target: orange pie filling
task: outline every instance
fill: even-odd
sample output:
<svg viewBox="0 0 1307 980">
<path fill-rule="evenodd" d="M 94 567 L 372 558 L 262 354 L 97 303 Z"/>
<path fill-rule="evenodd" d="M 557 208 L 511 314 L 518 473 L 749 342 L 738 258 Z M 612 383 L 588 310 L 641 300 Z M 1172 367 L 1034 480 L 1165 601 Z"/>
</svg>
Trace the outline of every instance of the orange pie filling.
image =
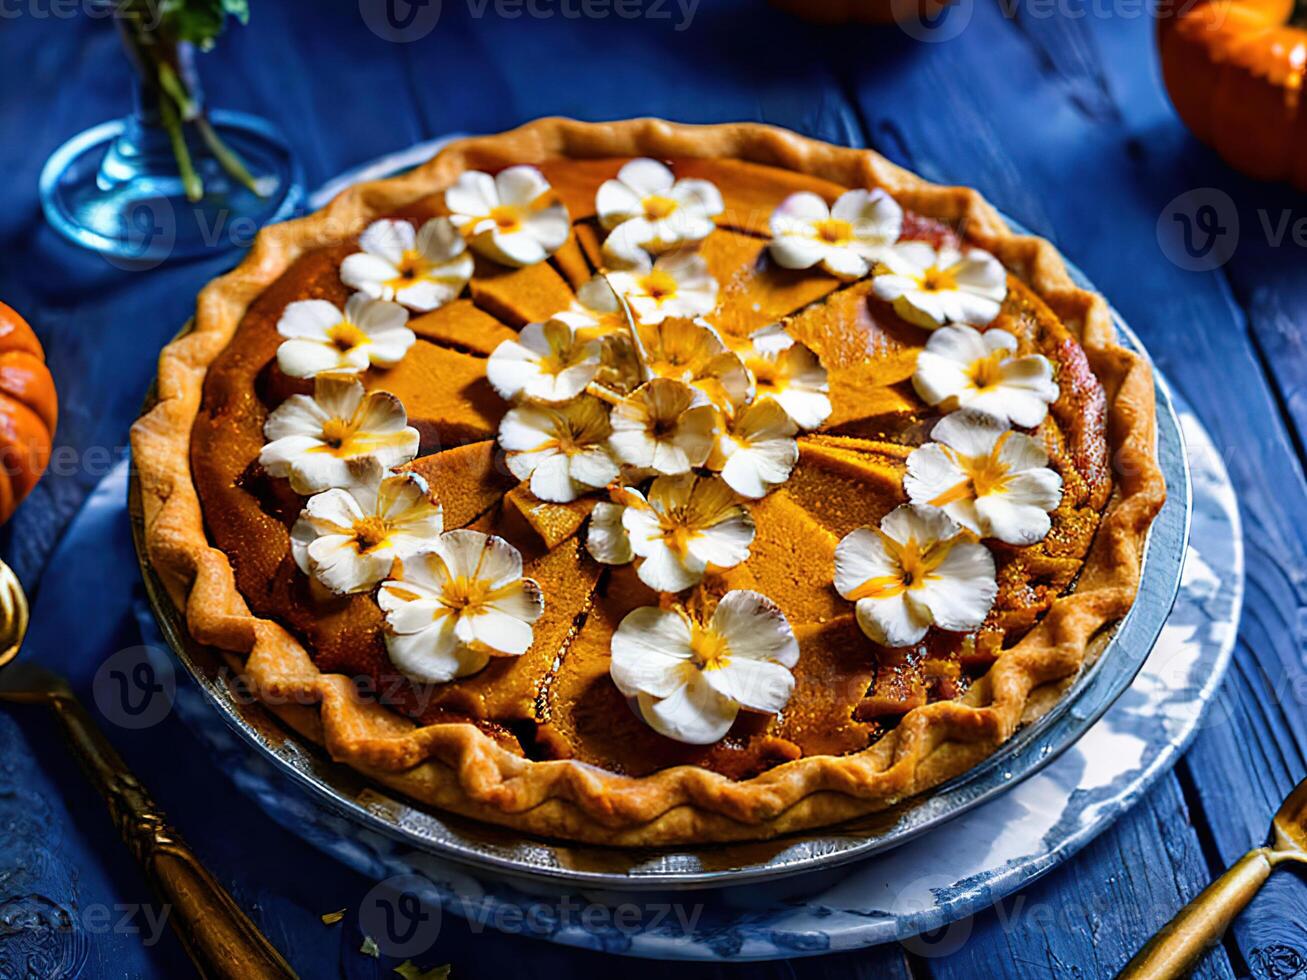
<svg viewBox="0 0 1307 980">
<path fill-rule="evenodd" d="M 444 529 L 469 528 L 502 535 L 522 553 L 525 576 L 540 584 L 545 604 L 523 656 L 493 657 L 479 672 L 440 684 L 418 684 L 397 671 L 387 654 L 384 617 L 373 593 L 333 596 L 313 587 L 292 556 L 290 533 L 305 499 L 258 464 L 268 414 L 290 395 L 312 393 L 312 381 L 286 376 L 277 365 L 278 320 L 290 302 L 321 298 L 343 308 L 350 294 L 338 271 L 357 241 L 307 252 L 250 305 L 232 342 L 210 368 L 192 438 L 192 467 L 211 541 L 230 557 L 239 590 L 254 613 L 282 624 L 302 642 L 321 671 L 355 677 L 361 688 L 420 723 L 471 722 L 512 751 L 534 759 L 572 758 L 631 776 L 689 763 L 742 779 L 801 756 L 856 753 L 876 741 L 914 706 L 958 697 L 1074 583 L 1111 492 L 1106 427 L 1106 396 L 1078 343 L 1052 310 L 1014 276 L 990 329 L 1001 328 L 1017 338 L 1017 354 L 1042 354 L 1051 362 L 1060 394 L 1032 435 L 1062 481 L 1062 494 L 1043 540 L 1021 547 L 987 540 L 996 566 L 997 596 L 981 628 L 964 634 L 934 628 L 915 646 L 887 649 L 868 639 L 831 581 L 836 545 L 857 527 L 873 526 L 905 500 L 906 459 L 942 413 L 919 398 L 911 381 L 917 357 L 931 335 L 876 297 L 869 277 L 847 283 L 818 269 L 782 269 L 769 257 L 767 217 L 788 194 L 809 190 L 831 203 L 844 188 L 789 171 L 735 161 L 676 160 L 676 175 L 710 180 L 721 190 L 725 207 L 699 250 L 720 287 L 711 320 L 729 343 L 777 321 L 817 355 L 827 372 L 832 413 L 818 429 L 798 435 L 799 458 L 788 480 L 748 507 L 757 530 L 745 561 L 729 569 L 714 568 L 677 600 L 688 610 L 709 610 L 729 590 L 755 589 L 780 606 L 800 645 L 792 695 L 777 715 L 742 710 L 726 736 L 712 745 L 688 745 L 656 733 L 635 713 L 610 677 L 610 645 L 617 626 L 632 609 L 669 604 L 640 580 L 631 566 L 601 566 L 586 550 L 583 531 L 601 492 L 560 504 L 539 500 L 511 474 L 494 440 L 508 406 L 486 381 L 486 359 L 500 342 L 574 304 L 575 292 L 604 265 L 594 192 L 624 160 L 555 161 L 539 168 L 572 216 L 572 236 L 546 261 L 513 270 L 478 257 L 465 295 L 408 321 L 418 339 L 398 366 L 363 373 L 364 386 L 398 395 L 422 440 L 417 459 L 405 467 L 422 475 L 443 512 Z M 957 233 L 937 221 L 907 213 L 902 238 L 959 247 Z M 988 458 L 967 458 L 963 469 L 976 487 L 1003 479 Z M 394 216 L 418 225 L 446 211 L 438 196 Z M 831 217 L 819 229 L 833 243 L 848 238 L 847 222 Z M 656 300 L 668 285 L 650 272 L 645 289 Z M 867 585 L 879 593 L 911 586 L 898 581 Z M 994 366 L 982 364 L 972 382 L 983 388 Z"/>
</svg>

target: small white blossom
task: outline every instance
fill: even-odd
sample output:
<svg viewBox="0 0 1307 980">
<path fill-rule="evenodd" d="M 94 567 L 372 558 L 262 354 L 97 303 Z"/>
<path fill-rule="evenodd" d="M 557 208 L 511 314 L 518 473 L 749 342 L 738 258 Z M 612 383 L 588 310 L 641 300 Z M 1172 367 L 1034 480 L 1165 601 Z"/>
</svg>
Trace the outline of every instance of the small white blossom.
<svg viewBox="0 0 1307 980">
<path fill-rule="evenodd" d="M 1061 500 L 1062 477 L 1047 467 L 1048 455 L 1034 438 L 1008 429 L 1005 424 L 983 414 L 965 410 L 950 415 L 938 422 L 931 433 L 934 441 L 913 451 L 908 457 L 904 488 L 912 502 L 941 508 L 960 525 L 983 537 L 993 537 L 1011 545 L 1032 545 L 1046 537 L 1051 525 L 1048 512 L 1056 509 Z"/>
<path fill-rule="evenodd" d="M 724 210 L 721 194 L 711 182 L 698 179 L 676 180 L 670 169 L 656 160 L 641 157 L 624 164 L 616 179 L 605 180 L 596 194 L 596 210 L 602 226 L 610 232 L 603 245 L 605 255 L 614 266 L 638 263 L 645 252 L 660 253 L 680 245 L 698 243 L 715 229 L 714 218 Z"/>
<path fill-rule="evenodd" d="M 656 478 L 651 485 L 647 498 L 634 489 L 621 489 L 614 495 L 621 506 L 621 524 L 625 539 L 612 527 L 613 510 L 604 511 L 598 534 L 593 522 L 587 537 L 587 546 L 594 559 L 607 564 L 619 564 L 638 558 L 637 575 L 647 586 L 658 591 L 679 592 L 698 583 L 709 566 L 731 568 L 747 559 L 755 530 L 752 518 L 727 485 L 718 478 L 689 475 Z"/>
<path fill-rule="evenodd" d="M 933 333 L 918 358 L 912 381 L 917 393 L 929 404 L 951 411 L 957 408 L 969 408 L 1021 427 L 1032 428 L 1040 424 L 1046 416 L 1049 405 L 1057 400 L 1059 393 L 1050 361 L 1041 354 L 1017 355 L 1018 340 L 1006 330 L 992 328 L 982 333 L 969 326 L 958 325 L 943 328 Z"/>
<path fill-rule="evenodd" d="M 418 232 L 410 222 L 384 219 L 374 222 L 365 229 L 359 240 L 361 251 L 348 256 L 341 265 L 340 276 L 345 284 L 374 298 L 395 301 L 413 310 L 426 312 L 435 309 L 456 298 L 472 276 L 473 261 L 461 236 L 447 218 L 436 218 L 426 222 Z"/>
<path fill-rule="evenodd" d="M 558 406 L 525 404 L 510 410 L 501 422 L 498 441 L 506 452 L 506 463 L 515 477 L 528 482 L 531 492 L 542 501 L 569 502 L 586 492 L 606 486 L 618 478 L 621 469 L 608 451 L 607 442 L 612 432 L 607 411 L 598 398 L 582 397 Z"/>
<path fill-rule="evenodd" d="M 991 553 L 941 510 L 909 504 L 897 507 L 882 520 L 879 529 L 862 527 L 845 536 L 836 548 L 834 584 L 841 596 L 856 603 L 856 618 L 863 632 L 875 642 L 888 647 L 907 647 L 922 640 L 932 625 L 945 630 L 964 632 L 978 628 L 987 616 L 997 592 L 995 564 Z"/>
<path fill-rule="evenodd" d="M 629 269 L 609 273 L 608 280 L 612 288 L 625 297 L 637 322 L 644 324 L 658 324 L 669 316 L 691 318 L 712 312 L 716 305 L 719 284 L 711 275 L 703 257 L 688 249 L 665 253 L 650 265 L 647 259 Z"/>
<path fill-rule="evenodd" d="M 723 596 L 708 623 L 698 622 L 681 609 L 638 608 L 625 617 L 612 637 L 610 674 L 616 686 L 627 698 L 634 698 L 641 716 L 657 733 L 688 744 L 710 745 L 725 736 L 741 709 L 773 714 L 783 710 L 796 686 L 791 670 L 799 659 L 799 647 L 785 615 L 771 600 L 756 592 L 736 589 Z"/>
<path fill-rule="evenodd" d="M 757 500 L 788 479 L 799 456 L 795 424 L 778 402 L 770 399 L 763 399 L 752 403 L 734 414 L 720 435 L 708 463 L 708 467 L 720 471 L 722 479 L 734 490 L 743 496 Z"/>
<path fill-rule="evenodd" d="M 544 602 L 540 588 L 533 580 L 524 578 L 521 553 L 504 539 L 470 530 L 450 530 L 439 537 L 432 548 L 404 563 L 401 577 L 383 582 L 377 597 L 387 623 L 386 647 L 393 664 L 416 682 L 441 683 L 482 670 L 491 656 L 518 656 L 526 652 L 533 640 L 532 625 L 543 612 Z"/>
<path fill-rule="evenodd" d="M 277 324 L 278 333 L 287 339 L 276 349 L 279 369 L 289 377 L 308 378 L 323 373 L 361 373 L 370 367 L 391 368 L 398 364 L 416 340 L 416 334 L 407 327 L 408 313 L 401 305 L 373 298 L 359 291 L 350 297 L 343 311 L 327 300 L 301 300 L 288 304 Z"/>
<path fill-rule="evenodd" d="M 385 475 L 378 464 L 370 476 L 351 489 L 332 488 L 309 498 L 291 533 L 291 552 L 299 568 L 338 595 L 368 591 L 389 575 L 397 559 L 402 561 L 431 548 L 443 529 L 441 505 L 431 502 L 426 481 L 415 473 Z"/>
<path fill-rule="evenodd" d="M 759 399 L 775 399 L 800 429 L 810 430 L 819 427 L 832 412 L 827 372 L 813 351 L 793 339 L 780 324 L 772 324 L 753 333 L 739 354 L 754 383 L 755 397 Z"/>
<path fill-rule="evenodd" d="M 892 303 L 901 318 L 930 330 L 949 323 L 966 323 L 982 326 L 989 324 L 998 314 L 1006 294 L 1006 270 L 994 256 L 979 249 L 969 249 L 965 253 L 947 245 L 938 250 L 926 242 L 910 241 L 900 243 L 881 257 L 873 279 L 873 290 L 878 298 Z"/>
<path fill-rule="evenodd" d="M 259 455 L 259 462 L 272 477 L 287 477 L 293 490 L 301 494 L 313 494 L 332 487 L 352 487 L 369 472 L 372 460 L 388 469 L 413 459 L 419 447 L 419 432 L 408 425 L 404 407 L 393 394 L 377 390 L 366 394 L 362 384 L 350 376 L 318 375 L 313 395 L 292 395 L 270 414 L 263 429 L 268 442 Z"/>
<path fill-rule="evenodd" d="M 538 169 L 526 164 L 506 168 L 493 177 L 480 171 L 465 171 L 445 193 L 445 203 L 451 214 L 450 220 L 468 239 L 473 249 L 490 259 L 514 267 L 529 266 L 547 259 L 567 240 L 571 230 L 567 207 L 552 198 L 550 185 Z"/>
<path fill-rule="evenodd" d="M 712 406 L 697 399 L 695 390 L 680 382 L 662 378 L 654 378 L 615 405 L 611 417 L 612 433 L 609 444 L 618 461 L 634 467 L 666 475 L 685 473 L 704 462 L 712 448 L 717 415 Z"/>
<path fill-rule="evenodd" d="M 800 192 L 787 197 L 774 211 L 770 219 L 771 241 L 768 251 L 779 266 L 792 269 L 806 269 L 818 265 L 829 274 L 849 280 L 862 278 L 899 238 L 903 219 L 902 208 L 883 191 L 856 189 L 844 192 L 829 209 L 821 197 L 811 192 Z"/>
<path fill-rule="evenodd" d="M 487 379 L 501 397 L 512 400 L 520 396 L 553 403 L 566 401 L 579 395 L 595 377 L 600 368 L 601 350 L 599 340 L 588 339 L 562 319 L 555 318 L 543 323 L 528 323 L 520 332 L 516 340 L 505 340 L 496 347 L 487 362 Z"/>
</svg>

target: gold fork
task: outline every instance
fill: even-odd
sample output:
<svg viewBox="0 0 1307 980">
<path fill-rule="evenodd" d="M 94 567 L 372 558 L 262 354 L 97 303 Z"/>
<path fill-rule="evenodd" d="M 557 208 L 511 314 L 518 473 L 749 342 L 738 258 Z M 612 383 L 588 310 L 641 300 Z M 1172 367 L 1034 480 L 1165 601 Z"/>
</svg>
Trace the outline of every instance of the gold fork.
<svg viewBox="0 0 1307 980">
<path fill-rule="evenodd" d="M 1270 844 L 1250 851 L 1188 904 L 1130 961 L 1119 975 L 1118 980 L 1160 980 L 1184 976 L 1202 955 L 1218 941 L 1236 915 L 1243 909 L 1278 865 L 1285 862 L 1307 863 L 1307 782 L 1305 778 L 1288 796 L 1273 819 Z"/>
<path fill-rule="evenodd" d="M 192 961 L 206 980 L 295 980 L 294 971 L 170 826 L 145 787 L 138 782 L 64 679 L 37 664 L 24 662 L 0 670 L 0 702 L 36 704 L 48 707 L 59 720 L 75 757 L 105 800 L 117 829 L 169 910 L 169 918 Z M 0 561 L 0 669 L 17 655 L 28 625 L 28 602 L 15 574 Z"/>
</svg>

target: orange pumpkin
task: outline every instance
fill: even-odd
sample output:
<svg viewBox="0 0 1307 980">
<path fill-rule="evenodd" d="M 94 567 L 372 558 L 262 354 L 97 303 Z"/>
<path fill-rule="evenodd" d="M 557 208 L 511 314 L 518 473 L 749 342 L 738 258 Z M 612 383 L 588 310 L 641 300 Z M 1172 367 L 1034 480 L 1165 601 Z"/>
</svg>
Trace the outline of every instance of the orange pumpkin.
<svg viewBox="0 0 1307 980">
<path fill-rule="evenodd" d="M 0 522 L 7 521 L 19 503 L 33 488 L 48 465 L 57 418 L 57 397 L 52 377 L 45 363 L 43 348 L 28 323 L 7 305 L 0 303 L 0 464 Z"/>
<path fill-rule="evenodd" d="M 1268 180 L 1286 180 L 1307 191 L 1307 109 L 1300 106 L 1304 73 L 1307 69 L 1307 30 L 1292 24 L 1295 0 L 1173 0 L 1174 6 L 1158 12 L 1158 39 L 1164 80 L 1174 106 L 1183 121 L 1198 138 L 1215 149 L 1228 164 L 1251 177 Z"/>
</svg>

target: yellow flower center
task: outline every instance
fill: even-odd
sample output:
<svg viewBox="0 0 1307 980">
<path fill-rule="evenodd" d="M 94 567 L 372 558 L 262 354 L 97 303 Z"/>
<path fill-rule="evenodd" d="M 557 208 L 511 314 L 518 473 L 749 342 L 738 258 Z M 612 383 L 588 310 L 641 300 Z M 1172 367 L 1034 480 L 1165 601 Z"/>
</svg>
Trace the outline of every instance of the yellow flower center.
<svg viewBox="0 0 1307 980">
<path fill-rule="evenodd" d="M 494 222 L 498 230 L 502 232 L 510 232 L 518 230 L 521 225 L 521 212 L 518 208 L 507 205 L 500 205 L 491 209 L 489 216 Z"/>
<path fill-rule="evenodd" d="M 974 386 L 979 389 L 983 389 L 997 385 L 1003 380 L 1003 365 L 1010 355 L 1008 351 L 1000 349 L 973 362 L 967 370 L 967 374 Z"/>
<path fill-rule="evenodd" d="M 653 270 L 639 280 L 639 285 L 647 295 L 657 301 L 662 301 L 675 295 L 677 291 L 677 281 L 670 274 L 663 270 Z"/>
<path fill-rule="evenodd" d="M 956 290 L 957 286 L 957 281 L 951 270 L 933 266 L 921 274 L 920 286 L 923 290 L 933 292 Z"/>
<path fill-rule="evenodd" d="M 360 552 L 366 552 L 376 549 L 387 541 L 389 534 L 389 528 L 384 519 L 376 516 L 369 516 L 356 521 L 352 527 Z"/>
<path fill-rule="evenodd" d="M 941 507 L 953 502 L 1004 492 L 1011 478 L 1009 470 L 1000 458 L 1000 451 L 1011 432 L 1004 432 L 988 455 L 971 457 L 948 450 L 949 454 L 966 475 L 965 479 L 929 502 L 932 506 Z"/>
<path fill-rule="evenodd" d="M 706 671 L 721 669 L 730 663 L 728 643 L 723 636 L 694 624 L 691 628 L 691 651 L 694 664 L 700 669 Z"/>
<path fill-rule="evenodd" d="M 643 205 L 645 217 L 650 220 L 659 220 L 664 219 L 671 215 L 678 208 L 678 202 L 674 199 L 666 196 L 654 194 L 647 197 L 643 200 Z"/>
<path fill-rule="evenodd" d="M 328 330 L 328 339 L 342 352 L 370 343 L 368 335 L 355 325 L 347 321 L 342 321 Z"/>
<path fill-rule="evenodd" d="M 489 583 L 484 580 L 461 576 L 448 580 L 443 586 L 441 600 L 445 606 L 457 612 L 461 612 L 468 609 L 474 610 L 486 602 L 490 592 Z"/>
<path fill-rule="evenodd" d="M 833 245 L 849 241 L 853 238 L 853 227 L 851 223 L 845 220 L 834 218 L 827 218 L 816 221 L 813 226 L 817 238 L 822 242 Z"/>
<path fill-rule="evenodd" d="M 339 449 L 353 433 L 353 427 L 350 421 L 339 418 L 332 418 L 323 424 L 322 431 L 322 439 L 331 449 Z"/>
<path fill-rule="evenodd" d="M 867 579 L 848 596 L 850 602 L 865 598 L 880 599 L 891 598 L 911 589 L 919 589 L 934 577 L 934 571 L 945 559 L 952 548 L 955 539 L 933 543 L 923 549 L 914 537 L 905 543 L 900 543 L 881 532 L 880 536 L 886 549 L 899 565 L 898 573 Z"/>
</svg>

